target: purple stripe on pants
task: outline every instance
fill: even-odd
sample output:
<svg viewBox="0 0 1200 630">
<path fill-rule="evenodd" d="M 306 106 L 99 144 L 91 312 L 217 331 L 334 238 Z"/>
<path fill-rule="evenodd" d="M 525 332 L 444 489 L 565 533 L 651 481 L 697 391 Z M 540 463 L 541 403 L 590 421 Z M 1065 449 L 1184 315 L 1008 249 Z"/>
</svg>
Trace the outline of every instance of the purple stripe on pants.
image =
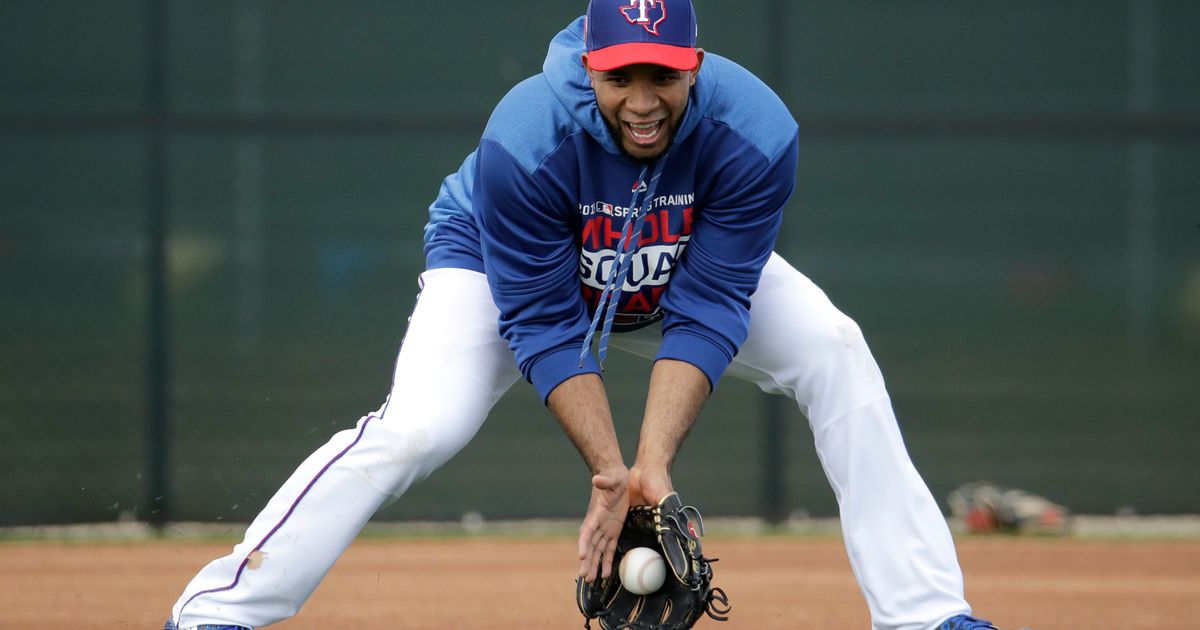
<svg viewBox="0 0 1200 630">
<path fill-rule="evenodd" d="M 293 502 L 289 509 L 281 519 L 242 561 L 235 575 L 233 582 L 226 586 L 198 592 L 188 599 L 180 609 L 179 617 L 182 617 L 183 611 L 193 600 L 202 595 L 232 590 L 238 583 L 250 560 L 250 556 L 255 552 L 259 551 L 287 521 L 297 508 L 299 504 L 308 493 L 329 468 L 353 448 L 362 438 L 370 422 L 381 417 L 388 406 L 386 402 L 377 415 L 371 414 L 364 419 L 357 435 L 352 442 L 329 461 L 310 481 Z"/>
</svg>

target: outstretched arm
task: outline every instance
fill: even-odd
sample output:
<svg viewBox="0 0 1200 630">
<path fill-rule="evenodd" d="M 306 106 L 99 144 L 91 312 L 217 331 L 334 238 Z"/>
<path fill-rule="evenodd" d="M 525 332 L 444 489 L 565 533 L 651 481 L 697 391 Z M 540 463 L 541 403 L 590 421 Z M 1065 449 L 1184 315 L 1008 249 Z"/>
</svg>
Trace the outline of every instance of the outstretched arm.
<svg viewBox="0 0 1200 630">
<path fill-rule="evenodd" d="M 591 581 L 599 577 L 611 576 L 613 557 L 629 504 L 628 486 L 629 474 L 622 459 L 603 382 L 597 374 L 585 374 L 569 378 L 551 391 L 547 399 L 548 406 L 585 461 L 592 473 L 592 493 L 587 514 L 580 528 L 579 547 L 579 576 Z"/>
<path fill-rule="evenodd" d="M 687 362 L 661 358 L 655 363 L 652 373 L 636 459 L 630 475 L 630 484 L 633 504 L 655 505 L 673 489 L 669 474 L 679 448 L 689 432 L 710 392 L 709 380 L 702 370 Z"/>
</svg>

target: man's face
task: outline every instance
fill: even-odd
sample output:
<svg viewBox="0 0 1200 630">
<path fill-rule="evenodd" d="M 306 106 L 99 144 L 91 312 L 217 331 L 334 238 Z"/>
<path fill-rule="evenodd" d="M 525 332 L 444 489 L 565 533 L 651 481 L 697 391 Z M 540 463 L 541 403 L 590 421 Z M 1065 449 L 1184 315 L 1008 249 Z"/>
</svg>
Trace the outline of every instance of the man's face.
<svg viewBox="0 0 1200 630">
<path fill-rule="evenodd" d="M 682 71 L 651 64 L 638 64 L 605 71 L 588 70 L 599 110 L 618 144 L 627 155 L 639 160 L 651 160 L 660 157 L 669 147 L 686 110 L 691 88 L 694 84 L 700 65 L 691 71 Z M 702 63 L 703 51 L 697 52 Z M 587 67 L 587 55 L 582 60 Z"/>
</svg>

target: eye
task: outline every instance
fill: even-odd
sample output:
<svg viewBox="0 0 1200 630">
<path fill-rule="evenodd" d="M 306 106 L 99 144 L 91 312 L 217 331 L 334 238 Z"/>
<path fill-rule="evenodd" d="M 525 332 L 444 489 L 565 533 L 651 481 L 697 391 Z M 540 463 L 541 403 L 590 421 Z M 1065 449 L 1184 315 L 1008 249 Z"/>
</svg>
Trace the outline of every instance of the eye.
<svg viewBox="0 0 1200 630">
<path fill-rule="evenodd" d="M 668 85 L 677 81 L 682 77 L 679 72 L 666 72 L 655 75 L 655 81 L 660 84 Z"/>
<path fill-rule="evenodd" d="M 605 77 L 605 81 L 610 84 L 619 87 L 627 86 L 630 81 L 629 76 L 622 74 L 610 73 Z"/>
</svg>

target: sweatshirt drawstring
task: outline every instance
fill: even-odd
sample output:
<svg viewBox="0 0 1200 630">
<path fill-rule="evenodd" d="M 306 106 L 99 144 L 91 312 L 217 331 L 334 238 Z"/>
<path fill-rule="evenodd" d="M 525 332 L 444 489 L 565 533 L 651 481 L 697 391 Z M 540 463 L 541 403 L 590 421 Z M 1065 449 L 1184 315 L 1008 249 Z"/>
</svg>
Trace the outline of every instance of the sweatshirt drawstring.
<svg viewBox="0 0 1200 630">
<path fill-rule="evenodd" d="M 631 260 L 638 248 L 646 215 L 652 210 L 651 205 L 667 156 L 663 155 L 656 163 L 653 174 L 648 182 L 644 179 L 650 165 L 644 165 L 634 185 L 633 194 L 629 206 L 630 212 L 636 211 L 636 218 L 626 219 L 611 268 L 611 272 L 602 292 L 585 339 L 581 348 L 579 367 L 583 367 L 585 358 L 590 350 L 595 331 L 603 311 L 604 316 L 599 345 L 598 358 L 602 370 L 612 326 L 615 319 L 617 305 L 621 296 L 626 277 L 632 268 Z M 646 194 L 639 202 L 639 194 L 644 184 L 646 188 Z"/>
</svg>

